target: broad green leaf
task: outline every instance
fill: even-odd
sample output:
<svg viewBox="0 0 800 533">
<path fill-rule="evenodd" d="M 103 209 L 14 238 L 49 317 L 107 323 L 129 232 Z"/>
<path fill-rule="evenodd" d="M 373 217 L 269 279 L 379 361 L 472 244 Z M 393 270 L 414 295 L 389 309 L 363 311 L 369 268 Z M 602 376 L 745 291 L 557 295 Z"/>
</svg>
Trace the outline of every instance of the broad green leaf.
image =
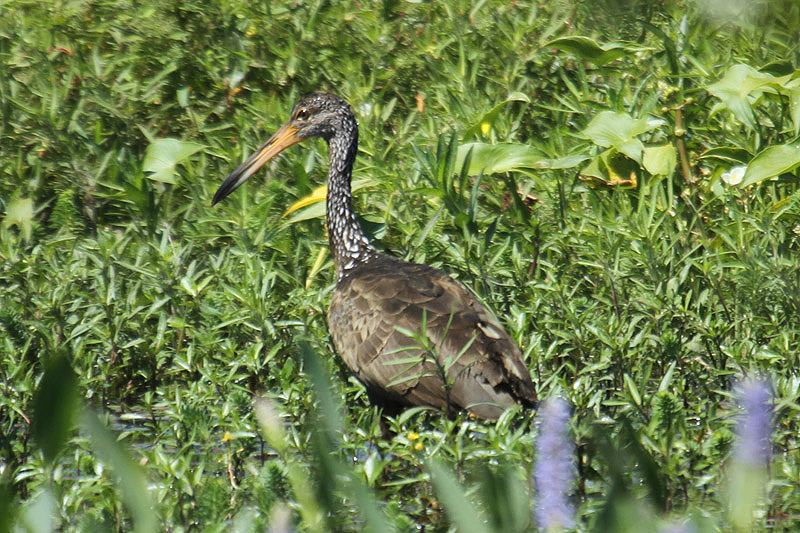
<svg viewBox="0 0 800 533">
<path fill-rule="evenodd" d="M 176 166 L 204 148 L 204 146 L 191 142 L 170 138 L 163 138 L 155 141 L 148 146 L 143 163 L 143 170 L 147 178 L 156 181 L 172 184 L 176 184 Z"/>
<path fill-rule="evenodd" d="M 159 530 L 156 513 L 148 489 L 148 482 L 141 468 L 133 459 L 130 453 L 118 442 L 117 438 L 100 420 L 95 414 L 87 411 L 83 416 L 82 427 L 89 434 L 92 444 L 106 465 L 114 471 L 122 496 L 122 500 L 128 509 L 133 521 L 133 532 L 154 532 Z"/>
<path fill-rule="evenodd" d="M 800 86 L 792 87 L 787 93 L 789 100 L 790 111 L 794 127 L 794 135 L 798 135 L 800 132 Z"/>
<path fill-rule="evenodd" d="M 621 57 L 643 51 L 651 50 L 653 49 L 630 43 L 616 42 L 601 45 L 591 38 L 583 36 L 571 36 L 559 38 L 549 42 L 544 46 L 556 48 L 570 52 L 577 55 L 583 59 L 591 62 L 599 66 L 602 66 Z"/>
<path fill-rule="evenodd" d="M 744 149 L 735 147 L 724 147 L 716 147 L 705 151 L 698 157 L 701 159 L 708 159 L 717 160 L 726 163 L 743 164 L 747 164 L 753 157 L 751 153 Z"/>
<path fill-rule="evenodd" d="M 779 145 L 769 147 L 760 152 L 748 165 L 744 178 L 740 186 L 744 187 L 762 182 L 762 181 L 776 177 L 784 173 L 789 172 L 800 165 L 800 145 Z"/>
<path fill-rule="evenodd" d="M 603 182 L 607 182 L 609 178 L 605 163 L 601 156 L 595 156 L 590 161 L 580 172 L 584 176 L 595 178 Z"/>
<path fill-rule="evenodd" d="M 586 155 L 573 155 L 555 159 L 543 159 L 539 161 L 539 168 L 554 169 L 560 169 L 573 168 L 579 165 L 590 157 Z"/>
<path fill-rule="evenodd" d="M 747 65 L 737 64 L 728 70 L 721 80 L 707 87 L 708 92 L 720 99 L 729 110 L 742 122 L 751 128 L 755 128 L 755 119 L 751 106 L 751 101 L 757 100 L 763 93 L 763 87 L 777 80 L 773 75 L 760 72 Z"/>
<path fill-rule="evenodd" d="M 653 146 L 645 147 L 643 155 L 643 165 L 646 170 L 654 175 L 660 175 L 667 176 L 671 175 L 675 168 L 676 164 L 676 155 L 674 146 L 671 143 L 659 146 Z"/>
<path fill-rule="evenodd" d="M 613 147 L 639 163 L 643 162 L 641 158 L 644 145 L 635 137 L 656 128 L 664 124 L 664 120 L 652 118 L 645 118 L 635 119 L 628 114 L 609 111 L 603 111 L 593 118 L 582 133 L 600 147 Z"/>
<path fill-rule="evenodd" d="M 611 148 L 592 158 L 589 163 L 581 171 L 580 179 L 593 187 L 599 185 L 607 187 L 615 186 L 624 187 L 636 187 L 638 182 L 639 165 L 629 157 L 613 148 Z"/>
<path fill-rule="evenodd" d="M 458 147 L 455 169 L 457 173 L 461 173 L 467 153 L 472 150 L 470 163 L 467 171 L 468 175 L 501 173 L 514 170 L 542 168 L 543 154 L 529 145 L 514 143 L 488 144 L 484 143 L 467 143 Z"/>
<path fill-rule="evenodd" d="M 753 129 L 756 123 L 752 107 L 764 93 L 779 94 L 788 97 L 790 113 L 796 136 L 800 130 L 800 79 L 793 73 L 782 76 L 774 76 L 767 72 L 756 70 L 747 65 L 737 64 L 730 68 L 720 81 L 707 87 L 708 92 L 720 99 L 725 107 L 731 110 L 735 117 Z"/>
<path fill-rule="evenodd" d="M 34 212 L 32 199 L 28 198 L 20 198 L 13 201 L 9 204 L 4 218 L 2 224 L 3 228 L 8 228 L 15 224 L 22 232 L 25 241 L 30 240 L 32 233 Z"/>
<path fill-rule="evenodd" d="M 482 118 L 465 132 L 463 139 L 469 139 L 485 129 L 490 128 L 497 116 L 504 106 L 510 102 L 519 101 L 530 103 L 529 97 L 523 93 L 519 92 L 513 92 L 508 97 L 508 98 L 497 104 L 488 112 L 482 116 Z"/>
</svg>

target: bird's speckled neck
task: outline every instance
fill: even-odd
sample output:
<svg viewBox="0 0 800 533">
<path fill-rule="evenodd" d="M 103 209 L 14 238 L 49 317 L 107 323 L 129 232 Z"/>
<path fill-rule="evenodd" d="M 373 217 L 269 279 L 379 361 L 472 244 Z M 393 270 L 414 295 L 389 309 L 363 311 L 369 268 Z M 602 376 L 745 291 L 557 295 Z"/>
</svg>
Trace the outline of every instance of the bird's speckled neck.
<svg viewBox="0 0 800 533">
<path fill-rule="evenodd" d="M 330 163 L 326 204 L 329 239 L 337 275 L 337 282 L 342 280 L 349 271 L 378 253 L 368 240 L 358 222 L 352 206 L 351 181 L 352 168 L 357 154 L 358 136 L 358 125 L 349 106 L 339 116 L 339 123 L 335 129 L 335 133 L 328 139 Z"/>
</svg>

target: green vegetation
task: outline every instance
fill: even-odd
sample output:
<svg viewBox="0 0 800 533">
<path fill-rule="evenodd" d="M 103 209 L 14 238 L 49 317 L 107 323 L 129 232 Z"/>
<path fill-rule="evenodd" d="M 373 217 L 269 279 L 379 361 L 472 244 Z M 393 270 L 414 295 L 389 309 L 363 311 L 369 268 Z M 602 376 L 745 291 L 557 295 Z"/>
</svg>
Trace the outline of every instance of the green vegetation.
<svg viewBox="0 0 800 533">
<path fill-rule="evenodd" d="M 790 0 L 740 2 L 627 0 L 530 2 L 310 2 L 66 0 L 52 2 L 13 0 L 0 9 L 0 530 L 250 531 L 292 522 L 302 531 L 534 530 L 534 414 L 512 413 L 493 424 L 416 409 L 388 422 L 396 436 L 382 438 L 378 415 L 332 350 L 324 319 L 333 279 L 320 202 L 280 216 L 324 182 L 328 154 L 322 141 L 293 147 L 213 210 L 209 203 L 218 183 L 286 119 L 296 97 L 320 89 L 338 93 L 352 103 L 361 124 L 355 205 L 378 247 L 403 258 L 443 268 L 466 283 L 493 309 L 523 350 L 541 398 L 559 394 L 570 403 L 577 480 L 572 490 L 576 531 L 650 531 L 679 526 L 701 531 L 800 530 L 800 195 L 796 168 L 800 165 L 800 4 Z M 773 400 L 772 461 L 744 481 L 730 466 L 737 418 L 736 382 L 758 374 L 770 381 Z"/>
</svg>

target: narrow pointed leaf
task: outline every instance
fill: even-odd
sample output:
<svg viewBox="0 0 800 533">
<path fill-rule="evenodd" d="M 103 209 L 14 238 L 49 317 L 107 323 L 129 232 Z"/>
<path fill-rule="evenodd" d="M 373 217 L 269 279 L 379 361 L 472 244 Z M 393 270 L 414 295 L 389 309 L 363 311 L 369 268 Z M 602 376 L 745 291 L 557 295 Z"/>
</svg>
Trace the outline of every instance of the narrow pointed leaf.
<svg viewBox="0 0 800 533">
<path fill-rule="evenodd" d="M 530 98 L 522 92 L 514 92 L 510 94 L 508 98 L 497 104 L 489 111 L 482 116 L 480 120 L 470 127 L 465 133 L 463 137 L 464 140 L 469 139 L 475 136 L 485 127 L 490 127 L 496 119 L 500 112 L 508 103 L 518 101 L 530 103 Z"/>
<path fill-rule="evenodd" d="M 427 465 L 436 493 L 452 522 L 461 533 L 489 533 L 489 529 L 476 513 L 475 506 L 467 497 L 462 488 L 451 473 L 443 465 L 431 459 Z"/>
<path fill-rule="evenodd" d="M 47 461 L 52 463 L 65 444 L 72 429 L 79 398 L 77 391 L 77 378 L 69 362 L 65 356 L 59 355 L 52 358 L 48 363 L 34 398 L 34 410 L 31 430 Z"/>
<path fill-rule="evenodd" d="M 653 49 L 630 43 L 615 42 L 601 45 L 591 38 L 583 36 L 570 36 L 556 39 L 547 43 L 546 47 L 557 48 L 574 54 L 599 66 L 602 66 L 621 57 L 643 51 Z"/>
<path fill-rule="evenodd" d="M 147 486 L 147 480 L 140 467 L 118 441 L 115 435 L 98 418 L 95 414 L 87 411 L 83 416 L 82 427 L 90 436 L 94 447 L 102 458 L 105 464 L 110 467 L 116 475 L 122 496 L 122 500 L 130 513 L 133 521 L 133 531 L 139 533 L 160 531 L 157 520 Z"/>
</svg>

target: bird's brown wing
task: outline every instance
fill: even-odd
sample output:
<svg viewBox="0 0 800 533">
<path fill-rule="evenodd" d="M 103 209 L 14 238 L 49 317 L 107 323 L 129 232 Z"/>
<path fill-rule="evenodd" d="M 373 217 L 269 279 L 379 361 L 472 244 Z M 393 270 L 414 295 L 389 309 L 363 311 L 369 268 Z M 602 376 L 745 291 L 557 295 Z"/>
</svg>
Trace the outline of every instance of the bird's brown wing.
<svg viewBox="0 0 800 533">
<path fill-rule="evenodd" d="M 493 315 L 461 284 L 442 272 L 429 266 L 407 263 L 385 256 L 357 267 L 336 286 L 329 311 L 329 325 L 336 348 L 346 364 L 373 394 L 408 405 L 427 405 L 446 409 L 467 409 L 483 418 L 495 419 L 507 408 L 514 405 L 532 405 L 535 401 L 535 390 L 520 351 Z"/>
</svg>

